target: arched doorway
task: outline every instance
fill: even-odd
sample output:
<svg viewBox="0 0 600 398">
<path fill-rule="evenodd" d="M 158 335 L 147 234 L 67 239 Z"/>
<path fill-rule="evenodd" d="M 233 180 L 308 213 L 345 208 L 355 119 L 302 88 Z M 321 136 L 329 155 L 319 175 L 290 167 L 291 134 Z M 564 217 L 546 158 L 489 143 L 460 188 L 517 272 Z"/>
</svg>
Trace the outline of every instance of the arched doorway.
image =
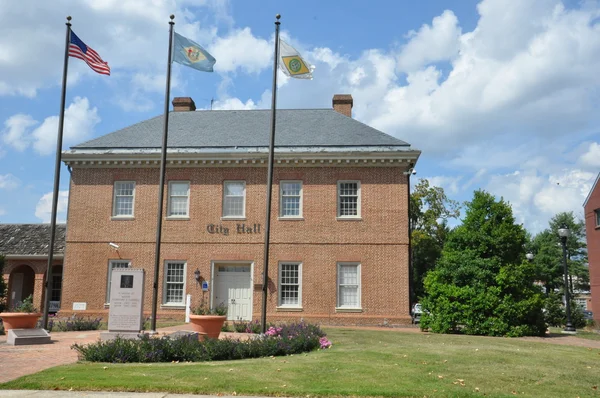
<svg viewBox="0 0 600 398">
<path fill-rule="evenodd" d="M 21 301 L 34 293 L 35 274 L 32 268 L 27 265 L 20 265 L 11 272 L 9 279 L 9 308 L 21 302 Z"/>
</svg>

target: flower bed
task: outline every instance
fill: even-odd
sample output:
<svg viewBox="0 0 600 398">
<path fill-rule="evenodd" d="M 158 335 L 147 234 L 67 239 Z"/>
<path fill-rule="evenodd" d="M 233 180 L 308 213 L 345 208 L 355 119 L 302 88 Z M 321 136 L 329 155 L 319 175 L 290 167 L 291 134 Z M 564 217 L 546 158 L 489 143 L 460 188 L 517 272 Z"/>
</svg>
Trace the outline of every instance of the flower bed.
<svg viewBox="0 0 600 398">
<path fill-rule="evenodd" d="M 65 320 L 59 321 L 50 320 L 48 324 L 48 331 L 56 331 L 60 332 L 73 331 L 78 331 L 99 330 L 102 322 L 102 318 L 98 318 L 82 317 L 74 316 Z"/>
<path fill-rule="evenodd" d="M 194 362 L 224 360 L 231 360 L 272 356 L 280 356 L 305 352 L 321 348 L 327 348 L 331 346 L 324 333 L 318 326 L 304 323 L 285 324 L 276 328 L 272 327 L 275 331 L 268 334 L 262 335 L 255 339 L 240 341 L 233 339 L 208 339 L 201 341 L 191 338 L 184 338 L 172 339 L 167 336 L 156 338 L 145 336 L 139 340 L 116 339 L 104 342 L 100 341 L 89 345 L 80 345 L 76 344 L 71 347 L 78 352 L 80 360 L 95 362 L 127 363 L 132 362 L 170 362 L 177 361 Z"/>
</svg>

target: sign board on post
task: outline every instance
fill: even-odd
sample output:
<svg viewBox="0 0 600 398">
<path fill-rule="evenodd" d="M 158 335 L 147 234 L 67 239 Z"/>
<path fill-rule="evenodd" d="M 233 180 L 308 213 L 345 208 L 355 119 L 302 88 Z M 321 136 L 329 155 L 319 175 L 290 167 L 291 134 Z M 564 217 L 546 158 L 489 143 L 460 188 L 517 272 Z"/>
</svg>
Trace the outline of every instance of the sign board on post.
<svg viewBox="0 0 600 398">
<path fill-rule="evenodd" d="M 109 318 L 108 325 L 109 332 L 114 332 L 139 333 L 143 326 L 143 305 L 144 283 L 144 269 L 117 268 L 112 270 L 111 281 Z"/>
<path fill-rule="evenodd" d="M 201 288 L 202 286 L 202 291 L 205 292 L 209 290 L 209 285 L 208 281 L 205 280 L 203 281 L 202 282 Z"/>
</svg>

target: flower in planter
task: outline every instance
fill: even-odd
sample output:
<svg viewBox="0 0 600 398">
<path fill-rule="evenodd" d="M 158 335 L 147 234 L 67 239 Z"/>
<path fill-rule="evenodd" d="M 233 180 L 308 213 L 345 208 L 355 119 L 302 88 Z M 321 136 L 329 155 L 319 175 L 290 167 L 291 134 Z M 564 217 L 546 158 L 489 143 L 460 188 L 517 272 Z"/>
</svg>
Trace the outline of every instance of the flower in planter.
<svg viewBox="0 0 600 398">
<path fill-rule="evenodd" d="M 191 312 L 194 315 L 212 315 L 225 316 L 227 313 L 227 307 L 222 303 L 215 307 L 211 309 L 208 304 L 207 305 L 205 301 L 203 296 L 200 305 L 192 309 Z"/>
<path fill-rule="evenodd" d="M 34 296 L 30 295 L 22 301 L 13 306 L 14 307 L 10 310 L 13 312 L 24 313 L 36 313 L 38 312 L 37 308 L 34 307 L 33 302 L 33 297 Z"/>
</svg>

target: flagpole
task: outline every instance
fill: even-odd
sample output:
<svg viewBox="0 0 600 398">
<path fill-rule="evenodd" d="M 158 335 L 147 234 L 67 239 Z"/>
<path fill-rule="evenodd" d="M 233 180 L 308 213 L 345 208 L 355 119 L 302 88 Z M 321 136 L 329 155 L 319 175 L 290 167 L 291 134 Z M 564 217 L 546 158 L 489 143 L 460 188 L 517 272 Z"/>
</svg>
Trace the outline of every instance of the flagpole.
<svg viewBox="0 0 600 398">
<path fill-rule="evenodd" d="M 264 259 L 262 293 L 262 311 L 261 315 L 262 333 L 266 332 L 267 291 L 268 287 L 268 271 L 269 251 L 270 229 L 272 185 L 273 174 L 274 150 L 276 123 L 276 104 L 277 82 L 277 75 L 279 52 L 279 38 L 280 14 L 277 14 L 275 24 L 275 43 L 274 60 L 273 75 L 271 125 L 271 130 L 269 150 L 268 170 L 267 181 L 267 194 L 265 230 Z"/>
<path fill-rule="evenodd" d="M 48 323 L 49 306 L 52 287 L 52 278 L 53 256 L 55 237 L 57 210 L 59 189 L 60 177 L 61 155 L 62 148 L 66 93 L 66 87 L 68 66 L 69 46 L 71 27 L 71 16 L 67 16 L 64 62 L 62 84 L 62 88 L 60 109 L 56 153 L 54 182 L 52 208 L 50 226 L 50 239 L 48 249 L 48 260 L 45 287 L 45 294 L 42 323 L 43 329 L 47 329 Z"/>
<path fill-rule="evenodd" d="M 170 19 L 168 59 L 165 97 L 164 114 L 164 122 L 162 142 L 160 171 L 157 220 L 154 272 L 153 287 L 153 295 L 151 323 L 151 333 L 156 333 L 157 302 L 158 298 L 158 286 L 159 272 L 162 224 L 164 192 L 164 185 L 166 162 L 169 112 L 170 85 L 171 75 L 172 53 L 173 36 L 175 15 L 170 15 Z"/>
</svg>

